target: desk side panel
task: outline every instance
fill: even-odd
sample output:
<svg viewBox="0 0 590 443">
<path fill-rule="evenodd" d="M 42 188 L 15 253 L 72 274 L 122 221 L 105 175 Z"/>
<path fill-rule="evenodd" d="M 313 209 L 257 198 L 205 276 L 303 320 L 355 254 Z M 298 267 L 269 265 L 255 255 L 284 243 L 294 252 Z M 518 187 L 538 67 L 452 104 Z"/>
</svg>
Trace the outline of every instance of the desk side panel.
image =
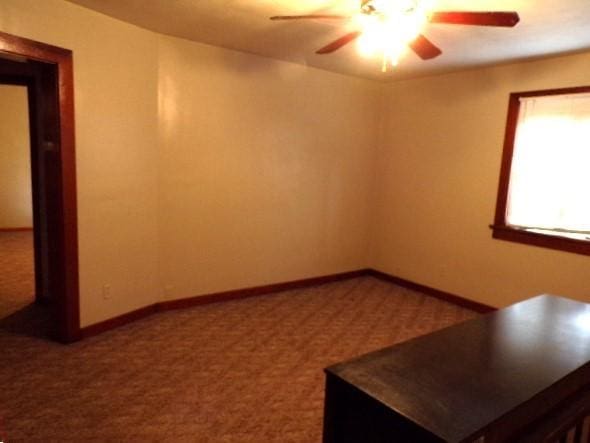
<svg viewBox="0 0 590 443">
<path fill-rule="evenodd" d="M 417 442 L 426 443 L 440 443 L 445 441 L 412 422 L 348 383 L 328 372 L 326 376 L 326 382 L 323 439 L 323 443 L 413 443 Z"/>
</svg>

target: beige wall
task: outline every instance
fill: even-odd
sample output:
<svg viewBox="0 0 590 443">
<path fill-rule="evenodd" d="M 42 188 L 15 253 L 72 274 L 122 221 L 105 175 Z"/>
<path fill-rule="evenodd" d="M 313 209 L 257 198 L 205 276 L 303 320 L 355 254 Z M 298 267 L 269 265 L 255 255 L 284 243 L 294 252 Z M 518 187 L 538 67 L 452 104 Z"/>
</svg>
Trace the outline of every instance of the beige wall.
<svg viewBox="0 0 590 443">
<path fill-rule="evenodd" d="M 0 4 L 0 30 L 74 50 L 82 326 L 94 323 L 161 300 L 371 267 L 497 306 L 542 292 L 553 292 L 590 300 L 583 282 L 589 270 L 587 257 L 492 240 L 488 226 L 493 217 L 508 92 L 585 84 L 590 64 L 590 54 L 440 76 L 385 85 L 347 77 L 300 66 L 157 35 L 60 0 L 3 0 Z M 111 299 L 102 298 L 102 285 L 111 285 Z"/>
<path fill-rule="evenodd" d="M 81 322 L 85 326 L 150 304 L 163 297 L 174 298 L 356 269 L 365 265 L 368 240 L 369 184 L 376 141 L 377 84 L 287 63 L 163 37 L 59 0 L 5 0 L 0 3 L 0 30 L 74 50 L 80 258 Z M 111 285 L 111 299 L 103 299 L 102 285 Z"/>
<path fill-rule="evenodd" d="M 27 91 L 25 86 L 0 85 L 0 222 L 0 228 L 13 228 L 32 227 L 32 212 L 30 150 Z"/>
<path fill-rule="evenodd" d="M 371 266 L 404 278 L 499 307 L 540 293 L 560 294 L 590 301 L 588 282 L 590 263 L 588 257 L 492 239 L 488 225 L 493 222 L 509 92 L 587 85 L 590 68 L 590 53 L 546 60 L 484 69 L 388 84 L 383 104 L 385 114 L 377 173 L 378 179 L 373 225 Z"/>
<path fill-rule="evenodd" d="M 10 33 L 74 50 L 78 206 L 80 258 L 81 322 L 86 325 L 153 303 L 157 295 L 157 39 L 154 34 L 60 0 L 1 0 L 0 5 L 0 30 Z M 111 300 L 102 299 L 102 286 L 111 285 Z"/>
<path fill-rule="evenodd" d="M 173 38 L 161 37 L 160 42 L 160 254 L 162 284 L 165 298 L 176 298 L 360 269 L 365 266 L 368 238 L 369 192 L 377 135 L 378 84 L 302 66 L 226 50 Z"/>
</svg>

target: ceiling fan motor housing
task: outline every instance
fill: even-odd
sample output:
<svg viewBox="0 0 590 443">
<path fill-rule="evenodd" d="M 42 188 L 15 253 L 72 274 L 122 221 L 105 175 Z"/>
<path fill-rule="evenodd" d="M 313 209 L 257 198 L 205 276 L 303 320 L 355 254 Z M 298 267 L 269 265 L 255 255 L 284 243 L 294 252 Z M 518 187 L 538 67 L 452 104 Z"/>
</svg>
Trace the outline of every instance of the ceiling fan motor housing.
<svg viewBox="0 0 590 443">
<path fill-rule="evenodd" d="M 374 7 L 373 2 L 372 0 L 361 0 L 361 12 L 365 14 L 370 15 L 376 12 L 376 8 Z"/>
<path fill-rule="evenodd" d="M 387 7 L 384 8 L 383 1 L 395 2 L 399 5 L 395 5 L 395 9 L 399 11 L 404 14 L 410 14 L 417 10 L 418 2 L 417 0 L 361 0 L 361 13 L 369 15 L 379 15 L 384 14 L 383 9 L 387 9 Z"/>
</svg>

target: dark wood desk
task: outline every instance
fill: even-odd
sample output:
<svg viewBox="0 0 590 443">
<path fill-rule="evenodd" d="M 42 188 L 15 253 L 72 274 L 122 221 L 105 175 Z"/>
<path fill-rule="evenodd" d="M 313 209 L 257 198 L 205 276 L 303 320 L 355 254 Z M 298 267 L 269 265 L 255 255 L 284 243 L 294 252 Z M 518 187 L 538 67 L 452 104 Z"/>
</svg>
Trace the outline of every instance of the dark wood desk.
<svg viewBox="0 0 590 443">
<path fill-rule="evenodd" d="M 590 410 L 590 305 L 555 296 L 542 295 L 470 321 L 326 368 L 326 391 L 324 425 L 324 443 L 363 442 L 503 442 L 530 441 L 540 442 L 561 440 L 572 427 L 571 437 L 581 438 L 582 423 Z"/>
</svg>

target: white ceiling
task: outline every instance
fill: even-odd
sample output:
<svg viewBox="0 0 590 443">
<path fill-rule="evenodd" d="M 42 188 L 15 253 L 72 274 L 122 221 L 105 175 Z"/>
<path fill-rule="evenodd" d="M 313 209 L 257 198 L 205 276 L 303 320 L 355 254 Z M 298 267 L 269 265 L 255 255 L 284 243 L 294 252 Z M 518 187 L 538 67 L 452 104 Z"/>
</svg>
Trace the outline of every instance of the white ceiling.
<svg viewBox="0 0 590 443">
<path fill-rule="evenodd" d="M 590 0 L 435 0 L 437 10 L 518 11 L 522 21 L 514 28 L 495 28 L 454 25 L 429 24 L 424 31 L 425 35 L 443 50 L 443 54 L 434 60 L 423 61 L 410 51 L 401 61 L 399 66 L 387 73 L 381 73 L 379 59 L 362 59 L 353 43 L 332 54 L 316 55 L 314 51 L 349 31 L 353 26 L 351 22 L 326 20 L 270 21 L 269 16 L 317 13 L 349 13 L 358 10 L 358 0 L 67 0 L 108 15 L 161 33 L 228 48 L 307 65 L 331 71 L 373 79 L 392 80 L 472 67 L 590 49 Z"/>
</svg>

